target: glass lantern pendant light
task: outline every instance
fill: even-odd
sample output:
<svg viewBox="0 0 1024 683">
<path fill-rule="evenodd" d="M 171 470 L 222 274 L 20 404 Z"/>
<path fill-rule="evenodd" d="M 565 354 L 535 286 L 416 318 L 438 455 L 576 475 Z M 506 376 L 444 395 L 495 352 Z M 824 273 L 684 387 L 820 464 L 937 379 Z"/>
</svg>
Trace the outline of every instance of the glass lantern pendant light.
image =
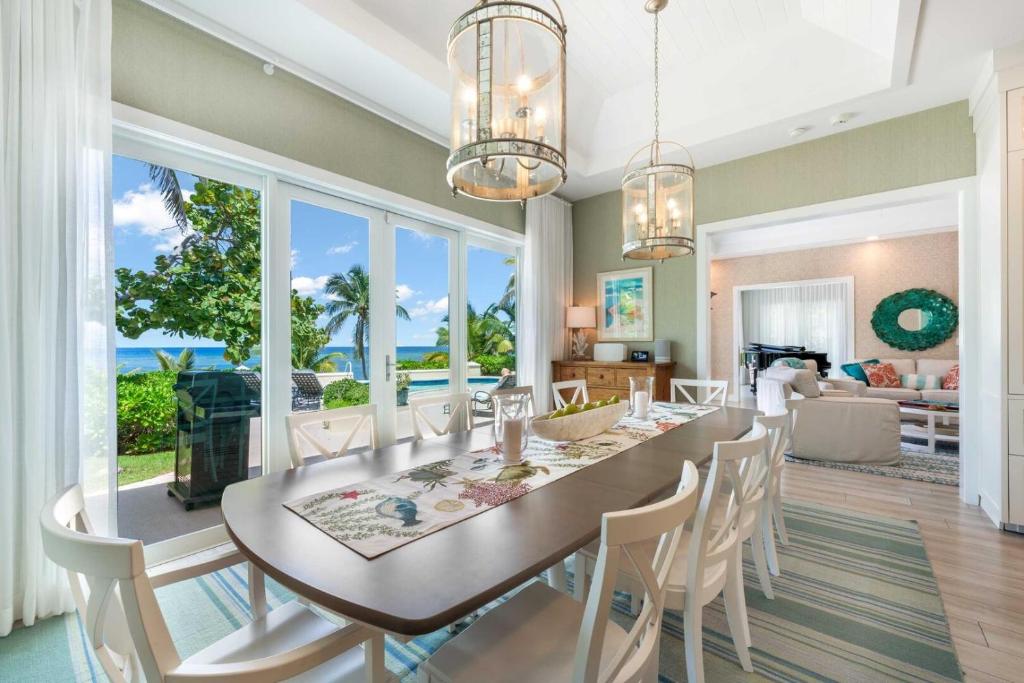
<svg viewBox="0 0 1024 683">
<path fill-rule="evenodd" d="M 694 254 L 693 194 L 694 182 L 694 170 L 692 158 L 686 148 L 676 143 L 659 140 L 659 25 L 658 14 L 667 4 L 669 0 L 647 0 L 644 8 L 654 16 L 654 137 L 651 143 L 641 148 L 627 163 L 622 181 L 622 259 L 659 260 Z M 677 157 L 679 149 L 685 152 L 690 165 L 665 161 L 670 154 Z"/>
<path fill-rule="evenodd" d="M 524 2 L 482 0 L 455 21 L 449 33 L 448 50 L 452 105 L 451 153 L 447 161 L 447 181 L 455 196 L 460 193 L 485 200 L 522 202 L 555 191 L 566 179 L 565 88 L 565 22 L 557 2 L 552 0 L 553 13 Z"/>
</svg>

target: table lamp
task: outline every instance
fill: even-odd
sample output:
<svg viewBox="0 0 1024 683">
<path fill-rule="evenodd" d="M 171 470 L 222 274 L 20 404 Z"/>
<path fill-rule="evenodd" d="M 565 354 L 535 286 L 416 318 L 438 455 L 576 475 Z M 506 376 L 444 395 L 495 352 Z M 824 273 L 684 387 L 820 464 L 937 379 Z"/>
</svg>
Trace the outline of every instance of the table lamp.
<svg viewBox="0 0 1024 683">
<path fill-rule="evenodd" d="M 591 306 L 571 306 L 567 308 L 566 321 L 567 327 L 575 330 L 572 339 L 571 351 L 573 360 L 584 360 L 588 346 L 586 334 L 583 330 L 596 328 L 596 315 L 595 308 Z"/>
</svg>

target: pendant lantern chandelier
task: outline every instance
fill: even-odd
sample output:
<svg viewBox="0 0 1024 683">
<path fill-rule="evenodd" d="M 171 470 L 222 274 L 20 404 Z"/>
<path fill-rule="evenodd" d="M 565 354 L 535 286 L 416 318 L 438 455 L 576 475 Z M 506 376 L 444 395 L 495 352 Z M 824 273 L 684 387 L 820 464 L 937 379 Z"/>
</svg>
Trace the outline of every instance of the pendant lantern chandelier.
<svg viewBox="0 0 1024 683">
<path fill-rule="evenodd" d="M 557 2 L 551 0 L 553 13 L 526 2 L 481 0 L 452 24 L 448 40 L 448 62 L 451 79 L 451 152 L 447 162 L 447 181 L 455 196 L 460 193 L 485 200 L 521 202 L 553 192 L 566 180 L 565 82 L 565 22 Z"/>
<path fill-rule="evenodd" d="M 659 99 L 659 13 L 667 4 L 669 0 L 647 0 L 644 8 L 654 16 L 654 137 L 652 142 L 638 150 L 627 163 L 622 181 L 622 226 L 623 236 L 622 257 L 643 260 L 658 260 L 694 254 L 694 170 L 692 158 L 686 148 L 679 144 L 660 140 Z M 689 160 L 689 165 L 669 162 L 665 158 L 680 156 L 680 149 Z"/>
</svg>

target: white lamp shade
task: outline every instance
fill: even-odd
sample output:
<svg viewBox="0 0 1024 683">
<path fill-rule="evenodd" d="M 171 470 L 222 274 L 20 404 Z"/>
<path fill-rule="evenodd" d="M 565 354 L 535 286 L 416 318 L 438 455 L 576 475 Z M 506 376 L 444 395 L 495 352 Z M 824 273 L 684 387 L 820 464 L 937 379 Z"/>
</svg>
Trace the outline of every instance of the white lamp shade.
<svg viewBox="0 0 1024 683">
<path fill-rule="evenodd" d="M 575 329 L 582 328 L 597 328 L 595 307 L 589 306 L 572 306 L 567 308 L 566 323 L 566 327 Z"/>
</svg>

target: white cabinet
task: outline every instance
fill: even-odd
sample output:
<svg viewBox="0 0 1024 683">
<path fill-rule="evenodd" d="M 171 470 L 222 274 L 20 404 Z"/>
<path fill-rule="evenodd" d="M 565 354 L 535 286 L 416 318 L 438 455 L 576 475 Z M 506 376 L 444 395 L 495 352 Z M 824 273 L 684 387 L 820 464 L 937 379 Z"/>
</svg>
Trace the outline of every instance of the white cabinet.
<svg viewBox="0 0 1024 683">
<path fill-rule="evenodd" d="M 1024 150 L 1024 87 L 1007 92 L 1007 147 L 1008 151 Z"/>
<path fill-rule="evenodd" d="M 1008 500 L 1007 521 L 1012 524 L 1024 527 L 1024 456 L 1010 455 L 1008 465 Z"/>
<path fill-rule="evenodd" d="M 1008 391 L 1011 395 L 1024 395 L 1024 149 L 1007 154 L 1007 218 L 1007 315 L 1008 347 L 1007 351 Z"/>
</svg>

